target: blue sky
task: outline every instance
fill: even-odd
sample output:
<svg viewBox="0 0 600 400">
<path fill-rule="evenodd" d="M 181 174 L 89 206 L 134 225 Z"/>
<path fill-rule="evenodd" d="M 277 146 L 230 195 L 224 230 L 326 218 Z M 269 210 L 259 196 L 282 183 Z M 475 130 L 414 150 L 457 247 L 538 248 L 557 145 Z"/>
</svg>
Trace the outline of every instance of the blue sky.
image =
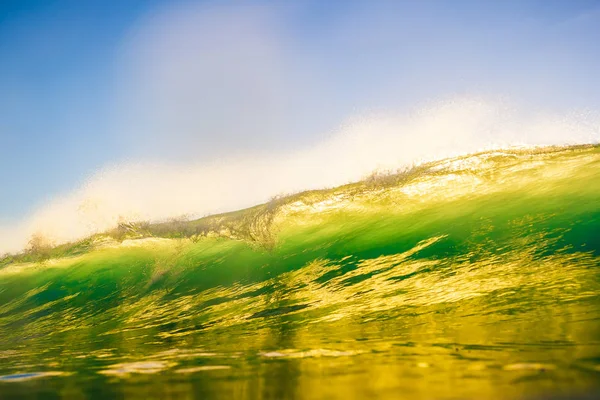
<svg viewBox="0 0 600 400">
<path fill-rule="evenodd" d="M 2 0 L 0 6 L 0 223 L 19 220 L 51 199 L 81 185 L 94 171 L 114 163 L 137 160 L 174 162 L 213 161 L 230 154 L 273 153 L 310 146 L 356 113 L 405 108 L 417 103 L 457 95 L 506 97 L 525 106 L 549 110 L 600 109 L 600 45 L 600 1 L 387 1 L 193 2 L 119 0 L 55 1 Z"/>
<path fill-rule="evenodd" d="M 116 1 L 111 5 L 101 1 L 19 1 L 0 1 L 0 171 L 0 178 L 3 188 L 0 198 L 0 220 L 17 218 L 61 191 L 71 188 L 101 164 L 121 156 L 107 125 L 115 52 L 123 35 L 143 10 L 142 4 L 149 2 Z"/>
</svg>

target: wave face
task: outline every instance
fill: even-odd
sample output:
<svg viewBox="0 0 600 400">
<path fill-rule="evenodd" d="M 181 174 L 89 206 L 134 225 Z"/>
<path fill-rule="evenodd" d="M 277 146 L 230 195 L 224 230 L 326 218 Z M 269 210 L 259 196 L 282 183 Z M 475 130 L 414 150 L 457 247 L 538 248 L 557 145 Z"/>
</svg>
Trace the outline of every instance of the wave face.
<svg viewBox="0 0 600 400">
<path fill-rule="evenodd" d="M 577 147 L 495 151 L 431 163 L 398 175 L 375 176 L 363 182 L 325 191 L 309 192 L 237 213 L 208 234 L 192 238 L 154 237 L 117 243 L 104 241 L 75 256 L 26 264 L 9 263 L 0 268 L 0 397 L 37 398 L 41 395 L 68 398 L 333 398 L 548 398 L 554 396 L 587 396 L 600 390 L 600 146 Z"/>
</svg>

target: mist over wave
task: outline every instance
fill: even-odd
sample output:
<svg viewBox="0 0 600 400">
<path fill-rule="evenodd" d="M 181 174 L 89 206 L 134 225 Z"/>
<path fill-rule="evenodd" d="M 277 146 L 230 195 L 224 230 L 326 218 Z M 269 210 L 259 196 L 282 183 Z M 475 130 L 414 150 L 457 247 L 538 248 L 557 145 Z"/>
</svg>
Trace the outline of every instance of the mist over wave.
<svg viewBox="0 0 600 400">
<path fill-rule="evenodd" d="M 55 199 L 19 223 L 0 227 L 0 254 L 23 250 L 32 234 L 40 234 L 55 243 L 70 241 L 112 228 L 121 221 L 144 220 L 157 221 L 184 215 L 195 217 L 242 208 L 266 201 L 273 196 L 303 190 L 335 186 L 361 179 L 375 170 L 392 170 L 416 163 L 488 149 L 519 146 L 567 145 L 599 142 L 600 120 L 596 114 L 582 112 L 565 115 L 523 111 L 503 102 L 464 98 L 457 98 L 407 112 L 363 115 L 349 120 L 337 131 L 309 147 L 285 153 L 276 154 L 258 151 L 241 157 L 227 157 L 211 162 L 198 161 L 181 163 L 136 162 L 107 166 L 89 178 L 83 186 Z"/>
</svg>

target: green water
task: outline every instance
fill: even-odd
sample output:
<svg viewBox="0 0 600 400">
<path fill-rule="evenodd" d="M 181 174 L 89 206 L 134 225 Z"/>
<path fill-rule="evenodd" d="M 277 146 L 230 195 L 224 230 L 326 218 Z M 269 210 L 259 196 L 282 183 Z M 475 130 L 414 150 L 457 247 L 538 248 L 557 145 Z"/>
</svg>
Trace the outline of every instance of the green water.
<svg viewBox="0 0 600 400">
<path fill-rule="evenodd" d="M 130 399 L 175 398 L 303 399 L 432 398 L 474 399 L 594 397 L 600 390 L 600 150 L 597 146 L 536 152 L 510 151 L 484 154 L 436 163 L 422 173 L 410 175 L 394 184 L 379 182 L 302 195 L 277 206 L 267 227 L 272 242 L 241 240 L 213 234 L 198 240 L 154 238 L 101 243 L 85 254 L 37 263 L 4 265 L 0 271 L 0 398 Z"/>
</svg>

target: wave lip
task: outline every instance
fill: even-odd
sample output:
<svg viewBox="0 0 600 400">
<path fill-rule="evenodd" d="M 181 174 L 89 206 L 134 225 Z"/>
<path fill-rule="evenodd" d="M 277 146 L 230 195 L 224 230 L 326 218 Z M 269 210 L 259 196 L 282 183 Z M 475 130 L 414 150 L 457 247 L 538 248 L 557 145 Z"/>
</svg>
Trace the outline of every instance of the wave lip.
<svg viewBox="0 0 600 400">
<path fill-rule="evenodd" d="M 578 174 L 584 164 L 594 165 L 597 155 L 598 145 L 578 145 L 509 149 L 486 151 L 464 156 L 423 163 L 394 171 L 376 171 L 364 180 L 330 189 L 310 190 L 292 195 L 276 197 L 265 203 L 242 210 L 193 219 L 182 217 L 154 223 L 148 221 L 120 222 L 116 228 L 76 241 L 54 247 L 41 237 L 38 242 L 30 241 L 30 250 L 16 257 L 5 257 L 3 264 L 37 260 L 27 255 L 38 252 L 42 258 L 51 258 L 51 254 L 75 256 L 94 249 L 146 245 L 161 246 L 161 241 L 168 239 L 189 239 L 195 242 L 204 237 L 221 237 L 253 243 L 266 249 L 273 249 L 277 244 L 277 228 L 287 217 L 305 213 L 312 214 L 329 213 L 346 209 L 369 208 L 369 203 L 379 198 L 402 198 L 405 203 L 400 207 L 409 210 L 425 202 L 448 201 L 474 195 L 480 196 L 490 192 L 508 190 L 507 185 L 515 185 L 513 189 L 522 188 L 536 183 L 535 171 L 552 179 L 568 179 L 569 174 Z"/>
<path fill-rule="evenodd" d="M 140 221 L 160 221 L 185 215 L 196 217 L 238 209 L 265 202 L 274 195 L 341 185 L 361 179 L 376 170 L 391 170 L 478 151 L 523 146 L 567 145 L 597 143 L 600 139 L 599 118 L 589 113 L 558 115 L 519 111 L 505 104 L 478 99 L 459 98 L 432 104 L 414 112 L 365 115 L 351 120 L 335 132 L 309 147 L 277 154 L 253 153 L 243 157 L 225 158 L 216 162 L 195 162 L 179 164 L 153 163 L 131 163 L 107 167 L 90 177 L 85 185 L 48 203 L 17 224 L 0 227 L 0 253 L 19 251 L 26 247 L 32 235 L 39 234 L 56 244 L 75 240 L 114 228 L 121 222 Z"/>
</svg>

